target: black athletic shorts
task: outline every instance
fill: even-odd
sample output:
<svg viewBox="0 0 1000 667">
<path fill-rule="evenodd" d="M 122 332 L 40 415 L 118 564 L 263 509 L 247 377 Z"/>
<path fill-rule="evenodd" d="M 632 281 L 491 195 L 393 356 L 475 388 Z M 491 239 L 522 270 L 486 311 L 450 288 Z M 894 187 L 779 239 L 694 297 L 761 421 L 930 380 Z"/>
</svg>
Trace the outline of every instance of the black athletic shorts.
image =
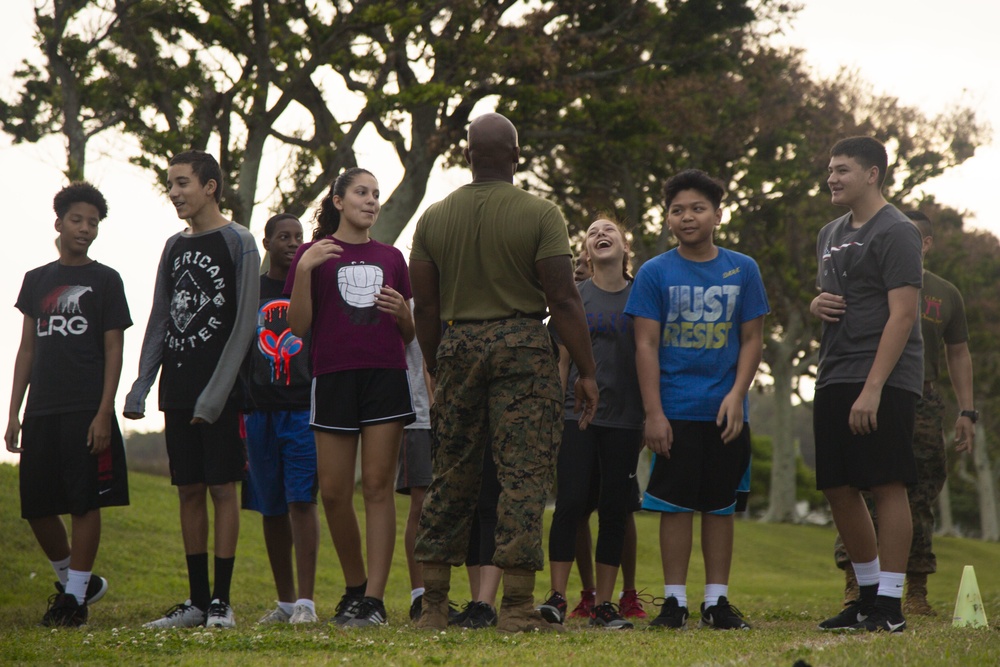
<svg viewBox="0 0 1000 667">
<path fill-rule="evenodd" d="M 22 518 L 31 519 L 67 514 L 80 516 L 90 511 L 104 507 L 129 505 L 129 496 L 126 461 L 123 440 L 116 418 L 112 416 L 110 446 L 97 456 L 92 455 L 87 445 L 87 433 L 97 411 L 78 411 L 66 413 L 24 417 L 21 434 L 22 451 L 20 456 L 19 475 Z"/>
<path fill-rule="evenodd" d="M 214 423 L 191 424 L 194 409 L 164 410 L 165 437 L 171 475 L 171 483 L 176 486 L 195 484 L 216 485 L 245 480 L 247 471 L 246 434 L 243 416 L 239 410 L 227 407 Z"/>
<path fill-rule="evenodd" d="M 358 433 L 363 426 L 399 421 L 408 424 L 417 420 L 412 406 L 407 371 L 403 369 L 389 369 L 375 368 L 340 371 L 321 375 L 313 379 L 310 425 L 313 430 L 335 433 Z"/>
<path fill-rule="evenodd" d="M 744 508 L 738 505 L 741 484 L 746 483 L 751 457 L 751 441 L 749 425 L 745 424 L 737 439 L 729 443 L 723 443 L 721 437 L 722 429 L 713 422 L 699 421 L 671 420 L 673 439 L 669 458 L 654 454 L 650 478 L 642 504 L 642 509 L 664 512 L 697 512 L 727 515 Z"/>
<path fill-rule="evenodd" d="M 916 480 L 916 467 L 912 447 L 915 419 L 916 404 L 919 397 L 914 392 L 892 387 L 884 387 L 877 415 L 878 430 L 865 435 L 852 435 L 849 425 L 850 410 L 860 394 L 864 383 L 827 385 L 815 391 L 813 413 L 816 462 L 817 488 L 822 489 L 850 486 L 863 489 L 895 482 L 913 484 Z"/>
</svg>

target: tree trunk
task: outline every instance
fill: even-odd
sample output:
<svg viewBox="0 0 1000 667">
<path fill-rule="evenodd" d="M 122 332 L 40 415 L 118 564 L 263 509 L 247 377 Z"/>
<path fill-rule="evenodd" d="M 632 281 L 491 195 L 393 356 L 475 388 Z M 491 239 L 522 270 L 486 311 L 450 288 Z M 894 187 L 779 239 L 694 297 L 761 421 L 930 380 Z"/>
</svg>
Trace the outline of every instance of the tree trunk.
<svg viewBox="0 0 1000 667">
<path fill-rule="evenodd" d="M 950 499 L 950 487 L 946 479 L 938 498 L 938 512 L 937 516 L 938 522 L 938 528 L 936 532 L 938 535 L 955 537 L 959 536 L 955 528 L 954 523 Z"/>
<path fill-rule="evenodd" d="M 775 413 L 772 454 L 772 463 L 768 509 L 762 520 L 768 522 L 794 522 L 798 520 L 795 509 L 796 497 L 796 474 L 798 455 L 798 446 L 793 434 L 792 419 L 793 380 L 797 371 L 793 363 L 799 339 L 803 331 L 801 316 L 795 309 L 789 309 L 788 324 L 780 333 L 773 331 L 766 341 L 765 356 L 773 381 Z"/>
<path fill-rule="evenodd" d="M 998 510 L 992 468 L 989 459 L 985 435 L 985 428 L 981 427 L 976 430 L 973 456 L 980 511 L 981 533 L 981 539 L 988 541 L 1000 541 L 1000 520 L 998 520 Z"/>
<path fill-rule="evenodd" d="M 770 370 L 774 383 L 775 415 L 773 441 L 771 478 L 768 509 L 761 521 L 768 522 L 793 522 L 797 520 L 795 509 L 796 495 L 796 478 L 797 446 L 792 431 L 792 378 L 793 370 L 790 360 L 790 353 L 786 348 L 786 344 L 772 337 L 767 341 L 772 353 L 769 357 Z"/>
</svg>

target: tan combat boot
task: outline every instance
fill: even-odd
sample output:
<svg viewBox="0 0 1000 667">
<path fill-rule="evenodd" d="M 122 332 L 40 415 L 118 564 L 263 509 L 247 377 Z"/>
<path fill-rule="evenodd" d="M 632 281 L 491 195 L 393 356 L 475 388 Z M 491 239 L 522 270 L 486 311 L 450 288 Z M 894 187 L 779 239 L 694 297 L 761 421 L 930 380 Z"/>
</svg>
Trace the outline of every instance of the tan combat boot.
<svg viewBox="0 0 1000 667">
<path fill-rule="evenodd" d="M 446 629 L 448 625 L 448 614 L 449 610 L 448 595 L 450 588 L 451 565 L 445 564 L 423 563 L 422 573 L 425 590 L 423 594 L 421 615 L 414 626 L 419 629 L 437 631 Z"/>
<path fill-rule="evenodd" d="M 937 612 L 931 607 L 927 600 L 927 573 L 907 573 L 906 578 L 906 588 L 905 599 L 903 605 L 903 611 L 905 615 L 936 616 Z"/>
<path fill-rule="evenodd" d="M 562 624 L 552 624 L 545 620 L 535 608 L 533 598 L 536 572 L 528 570 L 505 570 L 503 577 L 503 592 L 497 626 L 498 631 L 508 633 L 528 632 L 537 631 L 543 632 L 564 631 Z"/>
<path fill-rule="evenodd" d="M 855 575 L 852 564 L 849 561 L 844 568 L 845 578 L 844 601 L 844 605 L 860 600 L 860 588 Z"/>
</svg>

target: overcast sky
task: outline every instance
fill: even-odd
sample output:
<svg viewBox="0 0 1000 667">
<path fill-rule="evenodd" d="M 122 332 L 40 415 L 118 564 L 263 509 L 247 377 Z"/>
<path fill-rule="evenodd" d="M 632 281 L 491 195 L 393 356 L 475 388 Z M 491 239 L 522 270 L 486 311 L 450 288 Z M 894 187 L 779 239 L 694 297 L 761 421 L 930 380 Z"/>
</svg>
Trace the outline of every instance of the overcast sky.
<svg viewBox="0 0 1000 667">
<path fill-rule="evenodd" d="M 1000 133 L 1000 86 L 996 73 L 1000 67 L 1000 54 L 995 33 L 1000 21 L 1000 4 L 991 0 L 952 0 L 946 3 L 918 0 L 807 0 L 784 40 L 806 50 L 806 61 L 821 75 L 834 75 L 841 66 L 853 67 L 880 92 L 889 93 L 932 114 L 957 102 L 972 108 Z M 109 200 L 110 212 L 91 251 L 91 256 L 121 272 L 135 325 L 125 333 L 125 363 L 117 405 L 119 411 L 136 371 L 157 263 L 165 238 L 182 228 L 161 189 L 152 183 L 149 174 L 127 165 L 132 150 L 125 140 L 100 139 L 90 147 L 87 174 Z M 5 204 L 8 241 L 0 248 L 2 321 L 0 342 L 7 352 L 0 357 L 0 404 L 8 406 L 14 358 L 21 330 L 21 314 L 13 308 L 24 272 L 55 259 L 52 196 L 62 187 L 65 156 L 59 138 L 36 145 L 12 146 L 7 135 L 0 136 L 0 166 Z M 1000 170 L 1000 152 L 994 145 L 980 148 L 973 159 L 922 188 L 943 203 L 973 212 L 972 225 L 1000 234 L 1000 202 L 994 189 Z M 10 100 L 15 85 L 9 76 L 23 58 L 34 56 L 32 0 L 6 0 L 0 30 L 0 95 Z M 390 193 L 401 172 L 391 153 L 372 140 L 370 153 L 360 153 L 358 162 L 378 175 L 383 193 Z M 432 202 L 469 178 L 459 169 L 433 178 L 424 206 Z M 147 404 L 147 419 L 121 424 L 129 430 L 157 430 L 163 427 L 153 391 Z M 267 212 L 263 207 L 255 216 L 253 231 L 259 238 Z M 413 232 L 408 229 L 398 243 L 403 247 Z M 0 461 L 12 458 L 3 452 Z"/>
</svg>

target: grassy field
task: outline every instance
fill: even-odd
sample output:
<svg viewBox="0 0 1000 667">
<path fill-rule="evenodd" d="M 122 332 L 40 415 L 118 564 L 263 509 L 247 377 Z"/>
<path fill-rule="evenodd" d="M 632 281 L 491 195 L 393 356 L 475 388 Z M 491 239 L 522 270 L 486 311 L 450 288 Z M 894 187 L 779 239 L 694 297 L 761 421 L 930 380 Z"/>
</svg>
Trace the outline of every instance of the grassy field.
<svg viewBox="0 0 1000 667">
<path fill-rule="evenodd" d="M 633 632 L 612 633 L 593 631 L 580 622 L 564 634 L 505 636 L 493 631 L 451 631 L 434 635 L 413 630 L 408 623 L 409 587 L 402 547 L 402 522 L 386 602 L 390 617 L 389 627 L 350 631 L 329 626 L 257 628 L 253 622 L 273 605 L 274 594 L 258 516 L 244 511 L 232 598 L 240 625 L 233 631 L 190 630 L 150 632 L 140 626 L 186 596 L 187 583 L 179 529 L 176 494 L 166 479 L 134 473 L 131 477 L 132 506 L 107 510 L 97 570 L 111 581 L 108 595 L 91 609 L 90 624 L 81 630 L 51 630 L 37 626 L 53 588 L 54 574 L 19 513 L 16 468 L 0 464 L 0 521 L 3 528 L 0 574 L 0 662 L 57 664 L 112 663 L 171 665 L 272 665 L 285 664 L 420 665 L 649 664 L 655 662 L 673 665 L 791 665 L 800 659 L 811 665 L 1000 665 L 1000 634 L 994 629 L 953 629 L 950 622 L 963 565 L 974 565 L 990 621 L 1000 621 L 1000 545 L 945 537 L 936 541 L 940 572 L 932 578 L 930 600 L 940 614 L 934 618 L 909 619 L 909 630 L 901 635 L 850 636 L 822 634 L 814 626 L 839 606 L 842 577 L 832 564 L 832 529 L 738 521 L 730 597 L 755 628 L 750 632 L 649 632 L 641 622 Z M 639 585 L 657 594 L 662 593 L 655 515 L 639 514 Z M 338 564 L 324 524 L 316 599 L 321 619 L 330 617 L 343 589 Z M 689 582 L 689 596 L 695 608 L 702 593 L 703 570 L 696 552 Z M 463 572 L 453 576 L 453 597 L 463 602 L 469 594 Z M 548 572 L 539 574 L 536 599 L 548 591 Z M 570 597 L 573 605 L 580 582 L 573 576 Z M 405 517 L 406 499 L 399 499 L 399 518 Z"/>
</svg>

